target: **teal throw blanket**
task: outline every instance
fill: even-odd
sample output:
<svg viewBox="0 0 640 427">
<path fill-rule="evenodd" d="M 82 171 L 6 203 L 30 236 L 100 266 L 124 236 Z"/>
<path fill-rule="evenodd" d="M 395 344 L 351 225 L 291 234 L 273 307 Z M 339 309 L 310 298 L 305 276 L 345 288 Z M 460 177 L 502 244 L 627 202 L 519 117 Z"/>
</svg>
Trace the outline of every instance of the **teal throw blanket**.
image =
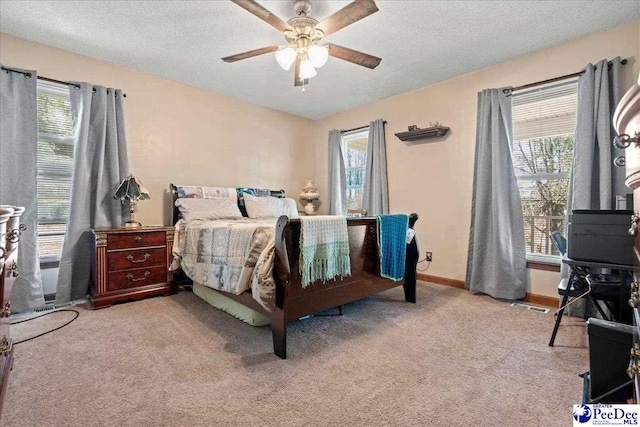
<svg viewBox="0 0 640 427">
<path fill-rule="evenodd" d="M 406 242 L 409 219 L 408 215 L 404 214 L 395 214 L 391 215 L 377 215 L 378 241 L 380 256 L 380 270 L 381 276 L 398 282 L 404 278 L 406 258 Z"/>
</svg>

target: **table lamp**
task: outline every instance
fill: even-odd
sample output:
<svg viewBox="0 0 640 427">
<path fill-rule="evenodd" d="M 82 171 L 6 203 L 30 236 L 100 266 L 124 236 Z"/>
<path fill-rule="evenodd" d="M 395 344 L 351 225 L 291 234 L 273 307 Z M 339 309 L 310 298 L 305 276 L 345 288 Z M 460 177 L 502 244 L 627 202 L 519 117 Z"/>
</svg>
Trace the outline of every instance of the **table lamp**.
<svg viewBox="0 0 640 427">
<path fill-rule="evenodd" d="M 122 182 L 117 189 L 114 195 L 114 199 L 120 199 L 121 203 L 125 203 L 125 198 L 129 200 L 130 219 L 123 225 L 126 227 L 141 227 L 142 223 L 135 221 L 135 210 L 138 200 L 151 199 L 148 191 L 140 179 L 131 174 L 129 174 Z"/>
<path fill-rule="evenodd" d="M 315 215 L 315 207 L 313 201 L 318 199 L 320 196 L 319 192 L 313 181 L 314 180 L 307 180 L 305 185 L 301 191 L 300 198 L 307 201 L 307 203 L 304 207 L 304 212 L 308 215 Z"/>
</svg>

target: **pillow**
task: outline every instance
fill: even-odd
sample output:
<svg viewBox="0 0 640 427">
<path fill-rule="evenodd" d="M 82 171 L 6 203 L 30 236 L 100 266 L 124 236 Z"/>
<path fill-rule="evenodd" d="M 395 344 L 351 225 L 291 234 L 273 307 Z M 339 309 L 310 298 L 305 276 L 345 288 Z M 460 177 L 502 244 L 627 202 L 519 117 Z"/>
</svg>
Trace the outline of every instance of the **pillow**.
<svg viewBox="0 0 640 427">
<path fill-rule="evenodd" d="M 278 201 L 279 199 L 282 203 L 284 208 L 284 210 L 283 214 L 288 216 L 290 218 L 298 218 L 299 216 L 297 204 L 295 200 L 291 198 L 279 198 Z"/>
<path fill-rule="evenodd" d="M 264 197 L 258 197 L 248 194 L 244 194 L 245 206 L 248 214 L 250 218 L 258 219 L 261 218 L 276 218 L 282 215 L 286 215 L 290 218 L 297 218 L 298 216 L 297 206 L 295 200 L 288 198 Z"/>
<path fill-rule="evenodd" d="M 241 212 L 245 217 L 249 217 L 246 208 L 244 200 L 244 195 L 249 194 L 258 197 L 267 197 L 271 196 L 281 198 L 285 196 L 284 190 L 279 190 L 275 191 L 266 189 L 261 189 L 240 187 L 242 188 L 236 188 L 237 194 L 238 205 Z"/>
<path fill-rule="evenodd" d="M 242 215 L 238 208 L 236 201 L 229 198 L 224 197 L 222 198 L 198 199 L 199 198 L 183 198 L 176 200 L 175 204 L 178 208 L 184 220 L 187 221 L 195 220 L 238 219 L 242 218 Z"/>
<path fill-rule="evenodd" d="M 189 198 L 206 199 L 226 197 L 236 200 L 237 198 L 236 190 L 234 188 L 218 187 L 191 186 L 181 185 L 176 185 L 178 198 Z"/>
</svg>

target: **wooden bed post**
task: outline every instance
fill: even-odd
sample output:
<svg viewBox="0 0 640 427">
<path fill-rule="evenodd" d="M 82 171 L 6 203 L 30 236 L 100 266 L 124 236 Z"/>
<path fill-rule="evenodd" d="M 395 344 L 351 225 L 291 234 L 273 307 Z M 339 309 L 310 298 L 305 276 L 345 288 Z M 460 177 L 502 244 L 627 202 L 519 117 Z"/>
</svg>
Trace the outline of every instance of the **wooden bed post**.
<svg viewBox="0 0 640 427">
<path fill-rule="evenodd" d="M 416 303 L 416 268 L 419 257 L 417 244 L 415 236 L 414 236 L 413 240 L 407 245 L 405 269 L 405 280 L 403 286 L 405 294 L 405 299 L 407 302 Z M 409 228 L 413 228 L 418 218 L 418 214 L 412 213 L 409 218 Z"/>
<path fill-rule="evenodd" d="M 290 276 L 290 267 L 284 232 L 284 230 L 289 220 L 288 216 L 281 216 L 278 220 L 276 225 L 275 244 L 274 277 L 276 284 L 276 299 L 273 311 L 271 315 L 271 327 L 273 339 L 274 353 L 282 359 L 286 359 L 287 318 L 286 309 L 287 308 L 286 299 Z"/>
<path fill-rule="evenodd" d="M 276 306 L 273 311 L 271 318 L 271 326 L 273 341 L 274 353 L 283 360 L 287 358 L 286 352 L 287 340 L 287 323 L 285 311 Z"/>
</svg>

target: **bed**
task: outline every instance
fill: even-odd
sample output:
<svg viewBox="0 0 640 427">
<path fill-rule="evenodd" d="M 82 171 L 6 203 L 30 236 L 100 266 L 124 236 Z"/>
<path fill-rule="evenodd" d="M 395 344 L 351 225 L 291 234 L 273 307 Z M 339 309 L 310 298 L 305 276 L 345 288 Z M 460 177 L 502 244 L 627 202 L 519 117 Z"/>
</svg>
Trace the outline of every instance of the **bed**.
<svg viewBox="0 0 640 427">
<path fill-rule="evenodd" d="M 334 280 L 317 281 L 303 288 L 299 268 L 301 220 L 283 215 L 271 222 L 273 229 L 273 252 L 272 273 L 273 301 L 267 304 L 255 297 L 256 289 L 250 289 L 240 292 L 228 292 L 211 289 L 206 290 L 207 295 L 213 298 L 213 293 L 223 294 L 225 301 L 232 300 L 258 313 L 263 318 L 269 318 L 272 333 L 274 353 L 282 359 L 287 358 L 287 323 L 305 316 L 321 312 L 399 286 L 403 285 L 406 302 L 416 303 L 416 267 L 418 259 L 418 250 L 416 240 L 412 239 L 406 246 L 406 257 L 404 281 L 395 281 L 381 277 L 376 217 L 347 218 L 347 225 L 351 266 L 351 275 Z M 184 187 L 171 184 L 173 221 L 177 232 L 179 227 L 183 227 L 184 239 L 189 234 L 184 232 L 185 223 L 175 202 L 182 197 L 201 197 L 203 194 L 186 194 Z M 230 189 L 229 193 L 235 190 L 238 204 L 244 217 L 246 213 L 243 196 L 252 189 Z M 261 190 L 264 195 L 280 198 L 285 198 L 284 191 Z M 410 214 L 408 227 L 413 228 L 418 218 L 418 214 Z M 191 233 L 207 233 L 206 224 L 189 224 L 202 228 Z M 198 292 L 200 297 L 210 302 L 202 293 Z M 191 277 L 199 274 L 191 269 Z"/>
</svg>

